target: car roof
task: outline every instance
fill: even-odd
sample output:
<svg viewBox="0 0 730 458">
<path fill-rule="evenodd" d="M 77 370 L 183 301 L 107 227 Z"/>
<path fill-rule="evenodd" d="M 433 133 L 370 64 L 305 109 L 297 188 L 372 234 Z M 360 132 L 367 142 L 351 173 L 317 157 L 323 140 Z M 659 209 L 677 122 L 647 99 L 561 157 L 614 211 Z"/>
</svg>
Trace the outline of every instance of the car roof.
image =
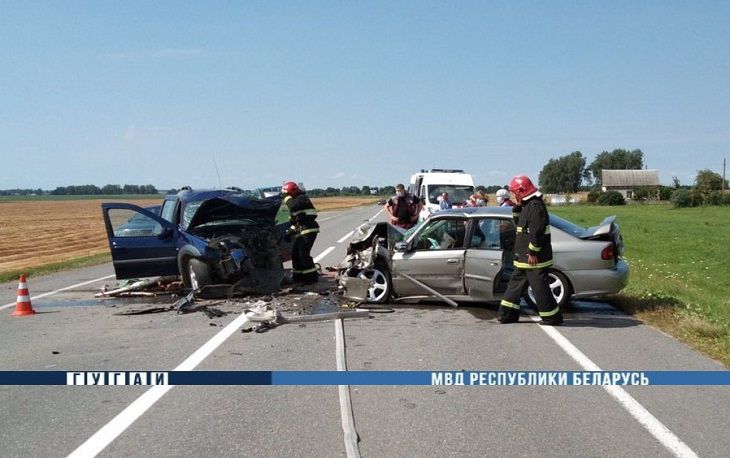
<svg viewBox="0 0 730 458">
<path fill-rule="evenodd" d="M 450 216 L 480 217 L 491 216 L 501 217 L 508 216 L 512 216 L 512 207 L 505 207 L 489 206 L 487 207 L 472 207 L 454 208 L 441 210 L 433 214 L 433 217 Z"/>
<path fill-rule="evenodd" d="M 242 190 L 228 189 L 219 189 L 187 190 L 183 189 L 176 194 L 170 194 L 166 196 L 166 199 L 178 199 L 183 202 L 198 201 L 203 201 L 226 195 L 242 194 Z"/>
</svg>

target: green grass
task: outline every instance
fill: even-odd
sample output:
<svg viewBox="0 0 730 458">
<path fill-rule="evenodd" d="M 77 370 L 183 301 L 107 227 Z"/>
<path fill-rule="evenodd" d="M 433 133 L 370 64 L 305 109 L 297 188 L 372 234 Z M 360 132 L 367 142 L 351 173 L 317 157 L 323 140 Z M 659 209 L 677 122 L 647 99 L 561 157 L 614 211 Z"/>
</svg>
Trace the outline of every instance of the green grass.
<svg viewBox="0 0 730 458">
<path fill-rule="evenodd" d="M 110 200 L 139 200 L 148 199 L 161 201 L 164 197 L 164 195 L 158 194 L 121 194 L 119 195 L 50 195 L 28 196 L 0 196 L 0 203 L 7 202 L 14 202 L 19 201 L 23 202 L 28 201 L 48 201 L 71 200 L 95 200 L 99 199 Z"/>
<path fill-rule="evenodd" d="M 617 207 L 590 206 L 550 207 L 550 212 L 585 226 L 597 225 L 604 217 L 615 214 L 623 236 L 625 247 L 624 257 L 630 264 L 630 280 L 627 289 L 611 301 L 616 305 L 719 359 L 730 366 L 730 231 L 730 208 L 717 206 L 677 209 L 664 205 L 632 205 Z"/>
<path fill-rule="evenodd" d="M 48 274 L 74 268 L 83 267 L 111 262 L 111 257 L 110 253 L 103 253 L 101 254 L 93 255 L 45 265 L 37 267 L 13 271 L 4 272 L 0 273 L 0 282 L 6 282 L 18 279 L 22 273 L 28 276 Z"/>
</svg>

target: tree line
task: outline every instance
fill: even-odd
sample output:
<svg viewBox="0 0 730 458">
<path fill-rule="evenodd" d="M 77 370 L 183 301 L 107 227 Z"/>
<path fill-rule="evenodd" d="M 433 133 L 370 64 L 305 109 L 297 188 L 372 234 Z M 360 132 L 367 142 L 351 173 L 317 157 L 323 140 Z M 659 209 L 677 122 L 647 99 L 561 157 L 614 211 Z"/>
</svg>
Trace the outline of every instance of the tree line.
<svg viewBox="0 0 730 458">
<path fill-rule="evenodd" d="M 94 185 L 76 185 L 57 187 L 53 190 L 47 191 L 40 189 L 14 189 L 0 190 L 0 195 L 23 195 L 27 196 L 36 195 L 107 195 L 148 194 L 160 194 L 155 186 L 149 184 L 145 185 L 116 185 L 108 184 L 102 187 Z"/>
<path fill-rule="evenodd" d="M 611 205 L 623 204 L 624 200 L 621 194 L 614 191 L 602 192 L 602 171 L 615 169 L 636 170 L 644 168 L 643 152 L 639 149 L 631 150 L 615 149 L 611 151 L 603 151 L 589 164 L 581 152 L 577 151 L 557 158 L 550 159 L 539 174 L 539 184 L 541 191 L 548 193 L 572 193 L 589 190 L 588 201 Z M 682 185 L 677 177 L 673 177 L 673 186 L 639 187 L 633 190 L 633 200 L 640 201 L 655 198 L 662 200 L 671 200 L 677 206 L 695 206 L 705 204 L 730 204 L 730 198 L 723 196 L 721 190 L 728 188 L 728 182 L 720 174 L 708 169 L 698 171 L 693 186 Z"/>
</svg>

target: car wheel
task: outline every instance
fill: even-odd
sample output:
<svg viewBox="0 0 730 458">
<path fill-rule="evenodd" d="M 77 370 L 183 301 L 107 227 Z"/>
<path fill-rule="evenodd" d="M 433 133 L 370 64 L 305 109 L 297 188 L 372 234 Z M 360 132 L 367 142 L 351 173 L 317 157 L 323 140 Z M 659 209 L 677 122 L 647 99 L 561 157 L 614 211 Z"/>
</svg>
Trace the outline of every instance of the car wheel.
<svg viewBox="0 0 730 458">
<path fill-rule="evenodd" d="M 362 270 L 357 276 L 357 278 L 370 280 L 371 284 L 367 295 L 367 301 L 371 303 L 385 303 L 390 299 L 391 291 L 391 279 L 388 271 L 380 265 Z"/>
<path fill-rule="evenodd" d="M 548 270 L 548 281 L 550 290 L 557 303 L 561 308 L 565 308 L 572 294 L 572 289 L 570 284 L 565 275 L 558 271 L 554 270 Z M 536 302 L 533 289 L 528 286 L 526 294 L 524 296 L 525 300 L 532 306 L 536 306 Z"/>
<path fill-rule="evenodd" d="M 210 274 L 208 267 L 205 263 L 197 259 L 191 258 L 188 263 L 188 278 L 190 286 L 193 290 L 197 290 L 206 285 L 211 283 Z"/>
</svg>

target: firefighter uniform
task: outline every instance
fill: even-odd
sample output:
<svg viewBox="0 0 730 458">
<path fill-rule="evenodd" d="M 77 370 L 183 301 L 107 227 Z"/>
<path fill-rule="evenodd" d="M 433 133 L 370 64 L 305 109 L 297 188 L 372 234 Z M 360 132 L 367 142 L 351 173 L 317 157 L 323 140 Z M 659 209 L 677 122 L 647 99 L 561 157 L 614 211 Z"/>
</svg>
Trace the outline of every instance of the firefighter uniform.
<svg viewBox="0 0 730 458">
<path fill-rule="evenodd" d="M 316 221 L 317 212 L 310 200 L 305 194 L 301 193 L 293 197 L 289 195 L 283 199 L 289 210 L 291 226 L 290 232 L 294 240 L 292 251 L 292 280 L 297 283 L 311 284 L 318 282 L 318 272 L 310 253 L 320 227 Z"/>
<path fill-rule="evenodd" d="M 562 314 L 549 287 L 549 281 L 547 268 L 553 265 L 553 257 L 548 212 L 544 202 L 540 194 L 536 191 L 532 196 L 528 196 L 521 204 L 513 207 L 513 216 L 517 226 L 516 231 L 514 271 L 500 305 L 498 316 L 499 322 L 508 323 L 518 321 L 520 312 L 519 302 L 528 284 L 532 287 L 537 304 L 539 314 L 544 324 L 560 324 L 563 320 Z M 528 260 L 528 254 L 536 255 L 537 259 L 537 265 L 529 265 Z"/>
</svg>

